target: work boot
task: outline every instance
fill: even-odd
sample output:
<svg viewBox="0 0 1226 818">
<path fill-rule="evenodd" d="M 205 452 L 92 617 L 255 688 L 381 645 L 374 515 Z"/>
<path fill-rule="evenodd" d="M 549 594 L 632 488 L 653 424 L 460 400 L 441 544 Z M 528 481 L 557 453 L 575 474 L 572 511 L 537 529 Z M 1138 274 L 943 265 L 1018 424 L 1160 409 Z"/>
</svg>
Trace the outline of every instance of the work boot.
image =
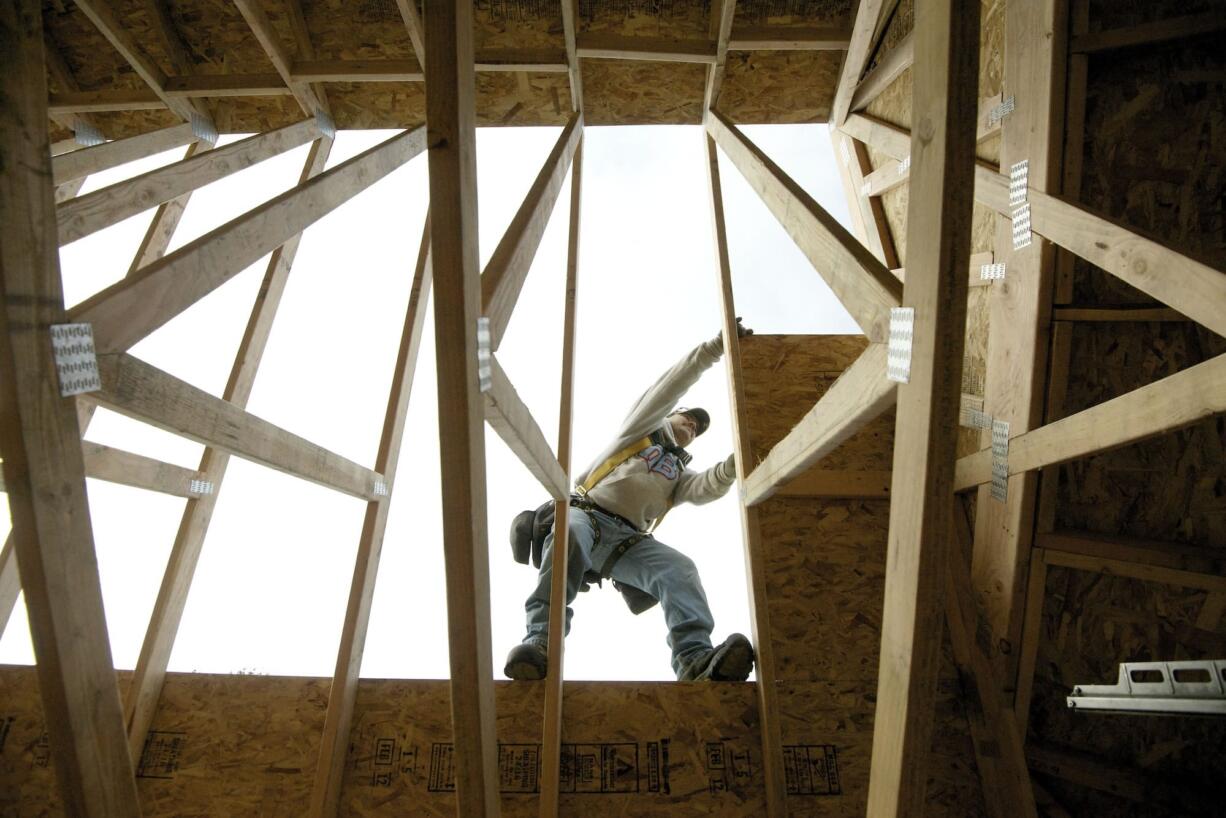
<svg viewBox="0 0 1226 818">
<path fill-rule="evenodd" d="M 687 663 L 678 681 L 745 681 L 753 668 L 754 662 L 754 652 L 749 640 L 739 633 L 733 633 L 719 646 L 697 653 L 695 657 Z"/>
<path fill-rule="evenodd" d="M 504 673 L 509 679 L 523 681 L 532 681 L 544 679 L 546 675 L 548 664 L 546 644 L 536 640 L 529 640 L 518 645 L 509 652 L 504 669 Z"/>
</svg>

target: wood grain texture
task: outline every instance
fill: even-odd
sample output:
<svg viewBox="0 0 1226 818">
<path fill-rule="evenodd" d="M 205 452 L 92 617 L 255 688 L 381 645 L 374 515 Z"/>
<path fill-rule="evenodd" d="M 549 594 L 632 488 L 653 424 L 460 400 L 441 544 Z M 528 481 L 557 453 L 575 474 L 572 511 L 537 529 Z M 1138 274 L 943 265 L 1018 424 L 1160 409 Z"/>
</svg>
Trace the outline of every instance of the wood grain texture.
<svg viewBox="0 0 1226 818">
<path fill-rule="evenodd" d="M 836 127 L 841 127 L 847 118 L 854 92 L 861 79 L 864 69 L 867 64 L 874 34 L 884 4 L 883 0 L 861 0 L 857 5 L 851 32 L 851 37 L 843 67 L 838 81 L 830 118 Z"/>
<path fill-rule="evenodd" d="M 555 500 L 566 500 L 570 497 L 569 478 L 551 449 L 544 434 L 496 359 L 491 356 L 491 381 L 489 389 L 483 393 L 486 420 L 529 471 Z"/>
<path fill-rule="evenodd" d="M 198 141 L 190 124 L 181 124 L 140 135 L 112 141 L 58 155 L 53 160 L 53 178 L 56 185 L 119 166 L 126 163 Z"/>
</svg>

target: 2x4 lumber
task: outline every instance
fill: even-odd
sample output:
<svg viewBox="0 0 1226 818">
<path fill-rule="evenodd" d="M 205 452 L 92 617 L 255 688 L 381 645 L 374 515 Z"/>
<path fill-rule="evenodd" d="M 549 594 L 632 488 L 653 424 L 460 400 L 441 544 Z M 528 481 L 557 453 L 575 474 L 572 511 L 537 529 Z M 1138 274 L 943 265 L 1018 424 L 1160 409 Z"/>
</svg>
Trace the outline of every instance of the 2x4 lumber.
<svg viewBox="0 0 1226 818">
<path fill-rule="evenodd" d="M 225 476 L 230 456 L 227 452 L 210 447 L 202 453 L 198 469 L 205 480 L 213 484 L 214 492 L 188 501 L 182 515 L 133 676 L 126 691 L 124 709 L 130 750 L 135 758 L 142 749 L 155 713 L 172 651 L 200 554 Z M 246 407 L 300 241 L 300 234 L 291 238 L 271 253 L 221 399 L 239 410 Z M 298 181 L 304 182 L 323 171 L 334 141 L 328 138 L 321 138 L 312 145 Z"/>
<path fill-rule="evenodd" d="M 715 60 L 709 66 L 706 73 L 706 82 L 704 95 L 703 116 L 717 105 L 725 70 L 729 42 L 736 5 L 736 0 L 722 0 L 719 4 L 720 13 L 719 24 L 716 34 Z"/>
<path fill-rule="evenodd" d="M 1188 318 L 1178 311 L 1165 307 L 1054 307 L 1052 314 L 1052 321 L 1087 322 L 1188 322 Z"/>
<path fill-rule="evenodd" d="M 582 112 L 583 108 L 582 77 L 577 42 L 577 21 L 578 15 L 577 0 L 560 0 L 563 25 L 563 33 L 571 96 L 572 111 Z"/>
<path fill-rule="evenodd" d="M 305 113 L 309 116 L 328 111 L 327 104 L 317 96 L 314 90 L 308 83 L 295 82 L 291 74 L 291 59 L 259 0 L 234 0 L 234 2 L 279 75 L 291 91 Z"/>
<path fill-rule="evenodd" d="M 171 200 L 205 185 L 315 139 L 319 134 L 318 125 L 313 118 L 269 132 L 245 139 L 120 182 L 68 202 L 58 207 L 59 243 L 65 244 L 86 236 L 144 210 Z"/>
<path fill-rule="evenodd" d="M 867 174 L 873 170 L 867 148 L 863 143 L 848 136 L 837 129 L 832 129 L 832 138 L 846 147 L 845 151 L 847 179 L 844 183 L 852 185 L 849 192 L 856 202 L 855 206 L 864 222 L 868 246 L 884 265 L 892 269 L 901 264 L 881 199 L 877 196 L 863 194 Z"/>
<path fill-rule="evenodd" d="M 373 598 L 404 431 L 407 412 L 426 314 L 432 272 L 429 255 L 429 219 L 427 215 L 419 250 L 374 469 L 385 476 L 388 496 L 382 501 L 368 503 L 355 559 L 355 565 L 328 703 L 308 814 L 309 818 L 332 818 L 337 815 L 343 775 L 348 754 L 350 730 Z"/>
<path fill-rule="evenodd" d="M 489 388 L 484 392 L 486 419 L 507 445 L 555 500 L 569 499 L 569 482 L 566 472 L 552 451 L 546 438 L 496 359 L 491 355 L 490 364 L 491 372 Z"/>
<path fill-rule="evenodd" d="M 411 60 L 297 60 L 292 64 L 291 76 L 294 81 L 301 82 L 424 82 L 424 72 Z"/>
<path fill-rule="evenodd" d="M 780 488 L 800 476 L 860 429 L 894 405 L 897 396 L 896 383 L 887 379 L 887 350 L 885 344 L 871 344 L 861 355 L 836 381 L 789 433 L 771 449 L 769 453 L 744 481 L 744 504 L 754 506 L 773 496 Z"/>
<path fill-rule="evenodd" d="M 857 86 L 850 102 L 850 111 L 859 111 L 865 108 L 887 87 L 914 63 L 914 31 L 907 34 L 864 78 Z"/>
<path fill-rule="evenodd" d="M 972 287 L 983 286 L 988 286 L 992 285 L 992 279 L 982 279 L 982 267 L 993 262 L 994 256 L 992 252 L 974 253 L 970 258 L 970 262 L 968 266 L 968 286 Z M 906 268 L 896 268 L 891 271 L 902 281 L 906 281 Z M 982 405 L 977 408 L 982 409 Z"/>
<path fill-rule="evenodd" d="M 1045 564 L 1065 567 L 1090 572 L 1100 573 L 1206 591 L 1208 593 L 1226 593 L 1226 576 L 1208 574 L 1133 561 L 1056 549 L 1044 549 Z"/>
<path fill-rule="evenodd" d="M 847 52 L 837 85 L 829 119 L 834 126 L 841 127 L 848 116 L 853 95 L 869 58 L 874 34 L 883 4 L 883 0 L 859 0 L 856 11 Z"/>
<path fill-rule="evenodd" d="M 846 51 L 849 45 L 850 33 L 846 27 L 832 26 L 793 29 L 789 28 L 744 26 L 735 28 L 731 33 L 728 48 L 733 51 Z"/>
<path fill-rule="evenodd" d="M 787 813 L 780 709 L 777 694 L 775 662 L 768 604 L 765 548 L 760 531 L 759 511 L 744 500 L 739 504 L 745 562 L 747 566 L 747 592 L 751 615 L 751 633 L 756 654 L 756 687 L 761 737 L 766 809 L 769 818 L 783 818 Z M 710 135 L 705 139 L 714 237 L 718 268 L 724 350 L 737 476 L 740 485 L 746 488 L 751 454 L 745 397 L 745 388 L 740 352 L 718 157 L 715 140 Z"/>
<path fill-rule="evenodd" d="M 1098 53 L 1117 49 L 1151 44 L 1217 33 L 1226 29 L 1226 19 L 1219 10 L 1201 14 L 1189 15 L 1155 21 L 1133 26 L 1080 34 L 1071 38 L 1069 51 L 1073 53 Z"/>
<path fill-rule="evenodd" d="M 889 310 L 899 304 L 903 287 L 881 262 L 716 109 L 706 119 L 706 128 L 810 261 L 864 333 L 872 342 L 883 342 L 888 339 Z"/>
<path fill-rule="evenodd" d="M 1201 547 L 1180 543 L 1141 540 L 1127 537 L 1102 535 L 1091 532 L 1061 530 L 1037 535 L 1036 544 L 1050 551 L 1058 551 L 1092 557 L 1099 557 L 1157 567 L 1226 577 L 1226 558 L 1216 549 Z"/>
<path fill-rule="evenodd" d="M 89 395 L 100 405 L 200 443 L 365 500 L 377 499 L 375 487 L 380 475 L 244 411 L 231 403 L 190 385 L 126 353 L 107 353 L 97 355 L 102 389 Z"/>
<path fill-rule="evenodd" d="M 103 171 L 177 147 L 197 142 L 198 138 L 190 124 L 184 123 L 144 134 L 80 149 L 53 157 L 53 181 L 57 185 Z"/>
<path fill-rule="evenodd" d="M 908 274 L 901 305 L 915 310 L 909 381 L 898 385 L 892 482 L 880 658 L 867 809 L 872 816 L 920 816 L 923 812 L 942 639 L 941 629 L 930 625 L 942 613 L 951 536 L 954 465 L 956 454 L 968 288 L 964 273 L 970 257 L 980 0 L 916 0 L 914 36 L 916 54 L 912 103 L 917 135 L 912 141 L 912 180 L 907 215 Z"/>
<path fill-rule="evenodd" d="M 144 5 L 148 13 L 147 18 L 151 27 L 157 33 L 165 54 L 171 61 L 177 74 L 182 75 L 193 73 L 194 65 L 187 48 L 175 26 L 166 0 L 145 0 Z"/>
<path fill-rule="evenodd" d="M 273 96 L 293 95 L 279 74 L 274 73 L 187 75 L 168 78 L 165 91 L 168 96 L 189 98 L 196 97 Z"/>
<path fill-rule="evenodd" d="M 140 816 L 132 762 L 124 740 L 118 688 L 112 661 L 86 495 L 85 477 L 75 402 L 61 396 L 50 341 L 50 326 L 66 322 L 54 230 L 54 204 L 47 121 L 41 2 L 18 0 L 0 5 L 0 164 L 4 167 L 4 184 L 0 186 L 0 297 L 0 448 L 12 522 L 14 550 L 25 594 L 45 721 L 62 802 L 68 814 L 90 818 Z"/>
<path fill-rule="evenodd" d="M 1015 689 L 1013 699 L 1014 714 L 1022 740 L 1026 741 L 1038 648 L 1043 628 L 1043 610 L 1046 591 L 1047 565 L 1044 559 L 1045 549 L 1032 547 L 1028 569 L 1025 604 Z"/>
<path fill-rule="evenodd" d="M 268 201 L 94 295 L 71 310 L 72 320 L 93 323 L 96 349 L 101 353 L 124 351 L 259 259 L 370 185 L 381 179 L 425 150 L 425 125 L 395 136 Z"/>
<path fill-rule="evenodd" d="M 1183 427 L 1226 411 L 1226 355 L 1220 355 L 1168 377 L 1010 439 L 1007 460 L 1008 474 L 1013 475 L 1064 462 L 1125 445 Z M 983 449 L 957 461 L 956 491 L 963 491 L 991 481 L 991 449 Z"/>
<path fill-rule="evenodd" d="M 48 111 L 50 115 L 145 110 L 161 110 L 169 107 L 164 99 L 154 92 L 146 89 L 108 89 L 91 91 L 69 92 L 50 95 L 48 101 Z"/>
<path fill-rule="evenodd" d="M 167 107 L 177 115 L 188 121 L 195 115 L 211 120 L 207 113 L 189 100 L 169 96 L 165 93 L 166 75 L 140 46 L 120 22 L 109 0 L 79 0 L 76 4 L 140 77 Z"/>
<path fill-rule="evenodd" d="M 524 199 L 486 265 L 481 277 L 483 314 L 489 318 L 492 352 L 498 349 L 543 235 L 583 132 L 582 114 L 573 113 L 556 141 Z"/>
<path fill-rule="evenodd" d="M 679 39 L 627 36 L 601 32 L 586 32 L 577 35 L 577 53 L 580 58 L 589 58 L 712 64 L 716 61 L 716 43 L 706 39 Z"/>
<path fill-rule="evenodd" d="M 565 641 L 566 580 L 568 576 L 570 503 L 568 499 L 555 501 L 555 534 L 550 592 L 549 637 L 547 648 L 549 660 L 546 678 L 544 718 L 542 732 L 542 757 L 540 818 L 557 818 L 560 794 L 562 721 L 564 707 L 563 692 Z M 567 266 L 563 323 L 562 364 L 559 405 L 558 462 L 570 481 L 573 418 L 576 312 L 582 184 L 582 156 L 583 144 L 581 140 L 573 162 L 569 220 Z"/>
<path fill-rule="evenodd" d="M 989 633 L 990 629 L 970 581 L 972 534 L 959 502 L 952 502 L 954 552 L 946 565 L 946 616 L 952 650 L 962 683 L 970 688 L 970 700 L 965 710 L 969 724 L 985 804 L 991 818 L 1038 817 L 1021 735 L 1014 712 L 1005 706 L 1000 694 L 1003 684 L 992 661 L 988 644 L 977 639 L 978 633 Z"/>
<path fill-rule="evenodd" d="M 1044 193 L 1032 186 L 1028 192 L 1033 232 L 1070 251 L 1220 335 L 1226 334 L 1226 273 L 1182 254 L 1112 220 L 1050 194 Z M 1008 194 L 1008 177 L 981 166 L 976 169 L 976 198 L 999 213 L 1009 215 Z"/>
<path fill-rule="evenodd" d="M 200 474 L 193 470 L 155 459 L 89 441 L 82 441 L 82 446 L 86 476 L 107 481 L 186 498 L 199 496 L 200 490 L 193 490 L 193 483 L 199 480 Z"/>
<path fill-rule="evenodd" d="M 188 192 L 159 205 L 134 255 L 126 275 L 130 275 L 164 256 L 193 193 Z M 188 159 L 203 151 L 207 151 L 212 148 L 206 141 L 190 144 L 183 158 Z"/>
<path fill-rule="evenodd" d="M 491 633 L 483 399 L 479 386 L 477 351 L 477 321 L 481 308 L 478 236 L 472 3 L 459 2 L 432 8 L 426 18 L 427 61 L 426 65 L 429 181 L 433 264 L 439 432 L 442 492 L 442 519 L 451 679 L 451 709 L 455 755 L 456 810 L 459 818 L 498 818 L 500 811 L 498 751 L 496 742 Z"/>
<path fill-rule="evenodd" d="M 890 494 L 891 471 L 853 471 L 810 469 L 777 489 L 775 495 L 783 497 L 814 497 L 848 499 L 887 499 Z"/>
<path fill-rule="evenodd" d="M 907 130 L 865 114 L 853 113 L 838 127 L 844 132 L 858 140 L 872 146 L 893 159 L 900 161 L 907 159 L 910 155 L 911 147 L 911 134 Z"/>
<path fill-rule="evenodd" d="M 419 66 L 424 68 L 425 64 L 424 29 L 419 11 L 416 5 L 416 0 L 396 0 L 397 6 L 408 33 L 413 51 Z"/>
<path fill-rule="evenodd" d="M 50 77 L 61 90 L 68 92 L 77 92 L 81 89 L 50 33 L 44 30 L 44 42 L 46 67 Z M 101 131 L 96 121 L 87 114 L 61 114 L 51 113 L 50 118 L 75 133 L 78 131 L 78 120 L 95 129 Z M 56 153 L 53 145 L 52 154 Z"/>
</svg>

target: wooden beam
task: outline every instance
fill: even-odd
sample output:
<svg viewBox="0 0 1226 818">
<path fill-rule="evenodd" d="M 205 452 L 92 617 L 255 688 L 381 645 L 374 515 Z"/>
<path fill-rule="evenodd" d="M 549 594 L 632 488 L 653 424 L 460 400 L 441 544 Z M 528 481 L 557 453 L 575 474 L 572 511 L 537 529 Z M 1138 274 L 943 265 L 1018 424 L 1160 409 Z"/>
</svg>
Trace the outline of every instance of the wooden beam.
<svg viewBox="0 0 1226 818">
<path fill-rule="evenodd" d="M 774 495 L 782 497 L 814 497 L 848 499 L 887 499 L 890 495 L 891 471 L 854 471 L 810 469 L 778 488 Z"/>
<path fill-rule="evenodd" d="M 0 165 L 5 169 L 0 194 L 0 442 L 15 548 L 8 558 L 19 563 L 52 759 L 65 814 L 95 818 L 141 815 L 133 769 L 126 746 L 88 510 L 79 428 L 74 402 L 61 396 L 51 344 L 51 326 L 66 322 L 54 229 L 54 196 L 48 134 L 41 2 L 34 0 L 0 3 Z"/>
<path fill-rule="evenodd" d="M 1220 335 L 1226 335 L 1226 273 L 1187 256 L 1116 222 L 1050 194 L 1044 193 L 1032 186 L 1028 194 L 1033 232 L 1063 247 Z M 976 171 L 976 199 L 1000 213 L 1011 216 L 1008 200 L 1008 177 L 981 166 Z"/>
<path fill-rule="evenodd" d="M 1106 574 L 1206 591 L 1211 594 L 1226 593 L 1226 576 L 1178 569 L 1161 565 L 1058 549 L 1044 549 L 1044 562 L 1049 566 L 1060 566 L 1089 572 Z"/>
<path fill-rule="evenodd" d="M 231 456 L 226 452 L 211 447 L 204 450 L 197 469 L 214 488 L 213 492 L 188 502 L 179 525 L 134 673 L 127 688 L 124 705 L 129 747 L 134 756 L 142 750 L 156 710 L 167 668 L 196 567 Z M 272 252 L 221 398 L 228 404 L 240 410 L 245 409 L 300 240 L 300 233 Z M 312 145 L 300 176 L 300 184 L 321 173 L 325 167 L 333 142 L 330 138 L 321 138 Z"/>
<path fill-rule="evenodd" d="M 128 277 L 140 269 L 164 256 L 193 193 L 188 192 L 158 206 L 137 250 L 134 255 L 127 273 Z M 208 142 L 198 142 L 189 146 L 185 154 L 184 159 L 192 158 L 195 154 L 212 149 Z"/>
<path fill-rule="evenodd" d="M 951 503 L 954 552 L 946 563 L 946 617 L 954 659 L 963 687 L 969 687 L 969 699 L 965 708 L 987 811 L 990 818 L 1037 818 L 1037 810 L 1020 731 L 1013 711 L 1005 707 L 1000 692 L 1004 685 L 994 665 L 990 640 L 981 641 L 978 635 L 992 632 L 971 584 L 972 533 L 959 501 Z"/>
<path fill-rule="evenodd" d="M 1061 530 L 1037 535 L 1036 544 L 1048 550 L 1099 558 L 1105 558 L 1161 568 L 1169 568 L 1184 572 L 1193 572 L 1221 577 L 1226 575 L 1226 555 L 1221 554 L 1218 549 L 1178 543 L 1142 540 L 1120 536 L 1111 536 L 1090 532 Z"/>
<path fill-rule="evenodd" d="M 342 781 L 350 746 L 350 731 L 370 613 L 404 431 L 407 412 L 426 313 L 432 273 L 429 255 L 429 218 L 427 214 L 408 303 L 375 465 L 375 469 L 386 477 L 387 495 L 383 500 L 368 503 L 355 560 L 355 565 L 328 703 L 308 815 L 312 818 L 333 818 L 338 812 Z"/>
<path fill-rule="evenodd" d="M 320 112 L 328 113 L 327 103 L 319 98 L 310 84 L 295 81 L 291 72 L 291 59 L 259 0 L 234 0 L 234 2 L 279 75 L 292 92 L 304 112 L 310 117 Z"/>
<path fill-rule="evenodd" d="M 119 20 L 109 0 L 79 0 L 76 4 L 128 63 L 137 74 L 169 109 L 184 120 L 190 121 L 194 114 L 211 122 L 211 118 L 205 110 L 189 100 L 168 96 L 165 91 L 167 77 L 136 41 Z"/>
<path fill-rule="evenodd" d="M 719 4 L 720 18 L 716 36 L 715 61 L 707 68 L 703 108 L 703 119 L 707 117 L 707 112 L 717 106 L 725 69 L 729 42 L 736 5 L 736 0 L 722 0 Z"/>
<path fill-rule="evenodd" d="M 555 204 L 583 132 L 582 114 L 573 113 L 558 138 L 499 243 L 487 263 L 481 277 L 483 314 L 490 319 L 491 350 L 496 351 L 499 347 Z"/>
<path fill-rule="evenodd" d="M 570 503 L 568 499 L 555 502 L 555 526 L 550 594 L 548 657 L 542 737 L 542 758 L 539 818 L 558 818 L 562 758 L 561 751 L 565 646 L 566 584 L 568 575 Z M 576 311 L 582 184 L 582 145 L 581 141 L 574 157 L 572 174 L 568 240 L 567 271 L 563 325 L 561 385 L 559 405 L 558 460 L 569 481 L 571 472 L 572 416 L 574 393 L 574 374 Z"/>
<path fill-rule="evenodd" d="M 717 56 L 717 44 L 707 39 L 678 39 L 651 37 L 627 36 L 603 32 L 586 32 L 577 34 L 577 53 L 580 58 L 612 59 L 661 62 L 675 62 L 715 64 Z"/>
<path fill-rule="evenodd" d="M 0 549 L 0 637 L 4 634 L 21 591 L 21 584 L 17 562 L 15 541 L 11 534 L 5 538 L 4 544 Z"/>
<path fill-rule="evenodd" d="M 844 167 L 847 175 L 845 185 L 849 185 L 849 195 L 853 197 L 861 218 L 864 222 L 867 245 L 884 265 L 892 270 L 900 266 L 900 261 L 881 199 L 870 192 L 865 196 L 866 174 L 873 172 L 867 148 L 864 144 L 848 136 L 838 129 L 831 129 L 832 138 L 840 147 L 840 152 L 846 150 Z"/>
<path fill-rule="evenodd" d="M 86 476 L 106 481 L 186 498 L 201 496 L 202 492 L 198 486 L 201 476 L 199 472 L 169 463 L 89 441 L 83 441 L 82 445 Z"/>
<path fill-rule="evenodd" d="M 1082 34 L 1071 39 L 1069 49 L 1070 53 L 1099 53 L 1123 48 L 1146 45 L 1214 34 L 1226 30 L 1226 19 L 1219 10 L 1206 13 L 1182 16 L 1149 22 L 1138 25 Z"/>
<path fill-rule="evenodd" d="M 1135 307 L 1131 306 L 1111 307 L 1089 307 L 1069 306 L 1067 307 L 1054 307 L 1052 315 L 1052 321 L 1091 322 L 1187 322 L 1191 320 L 1178 311 L 1165 307 Z"/>
<path fill-rule="evenodd" d="M 887 352 L 885 344 L 871 344 L 861 355 L 836 381 L 789 433 L 773 447 L 760 464 L 748 474 L 743 485 L 745 505 L 754 506 L 771 497 L 784 485 L 799 477 L 861 428 L 895 404 L 897 394 L 896 383 L 886 378 Z"/>
<path fill-rule="evenodd" d="M 903 287 L 882 263 L 718 111 L 712 111 L 706 120 L 706 128 L 810 261 L 870 340 L 881 343 L 888 338 L 889 309 L 898 306 Z"/>
<path fill-rule="evenodd" d="M 410 59 L 396 60 L 387 59 L 383 60 L 296 60 L 291 67 L 291 78 L 298 82 L 424 82 L 424 74 L 416 63 Z"/>
<path fill-rule="evenodd" d="M 71 310 L 72 320 L 92 323 L 98 352 L 119 352 L 127 349 L 266 254 L 363 190 L 425 150 L 425 126 L 401 133 L 253 209 L 87 299 Z"/>
<path fill-rule="evenodd" d="M 931 625 L 943 611 L 951 517 L 966 316 L 967 282 L 973 201 L 972 180 L 975 150 L 980 0 L 916 0 L 912 114 L 923 136 L 912 139 L 912 177 L 907 216 L 908 275 L 901 306 L 914 310 L 909 380 L 898 387 L 880 659 L 867 813 L 874 816 L 921 816 L 923 812 L 943 633 Z"/>
<path fill-rule="evenodd" d="M 60 244 L 66 244 L 95 232 L 151 207 L 164 203 L 212 182 L 315 139 L 319 134 L 318 126 L 313 118 L 263 134 L 257 135 L 114 184 L 66 203 L 57 208 Z"/>
<path fill-rule="evenodd" d="M 1032 548 L 1028 569 L 1024 614 L 1014 697 L 1014 713 L 1021 738 L 1025 742 L 1028 730 L 1030 708 L 1038 649 L 1043 629 L 1043 611 L 1046 589 L 1047 567 L 1044 557 L 1045 551 L 1040 548 Z"/>
<path fill-rule="evenodd" d="M 857 86 L 850 102 L 850 111 L 864 110 L 883 90 L 894 82 L 905 71 L 910 68 L 914 61 L 914 31 L 907 34 L 864 78 Z"/>
<path fill-rule="evenodd" d="M 728 48 L 734 51 L 846 51 L 850 42 L 850 30 L 842 26 L 823 26 L 807 28 L 744 26 L 734 28 L 730 37 Z"/>
<path fill-rule="evenodd" d="M 189 124 L 180 124 L 156 131 L 77 150 L 53 157 L 53 180 L 57 185 L 103 171 L 177 147 L 197 142 L 198 138 Z"/>
<path fill-rule="evenodd" d="M 81 90 L 71 70 L 62 55 L 50 32 L 44 30 L 44 46 L 45 60 L 48 74 L 62 92 L 77 92 Z M 79 121 L 100 132 L 103 131 L 95 119 L 87 114 L 61 114 L 51 113 L 51 119 L 75 133 L 79 130 Z M 52 154 L 57 153 L 52 145 Z"/>
<path fill-rule="evenodd" d="M 58 93 L 48 96 L 48 110 L 51 115 L 146 110 L 163 110 L 169 107 L 167 103 L 153 91 L 145 89 L 110 89 L 102 90 Z"/>
<path fill-rule="evenodd" d="M 883 0 L 859 0 L 856 11 L 847 52 L 838 81 L 829 119 L 834 126 L 841 128 L 848 116 L 853 93 L 860 80 L 870 55 L 873 37 L 883 4 Z"/>
<path fill-rule="evenodd" d="M 164 52 L 173 65 L 177 75 L 187 75 L 194 72 L 195 66 L 188 49 L 174 23 L 167 0 L 145 0 L 144 5 L 150 27 L 156 32 Z"/>
<path fill-rule="evenodd" d="M 872 146 L 893 159 L 901 161 L 909 158 L 911 149 L 911 135 L 907 130 L 875 118 L 865 114 L 853 113 L 838 128 L 858 140 Z"/>
<path fill-rule="evenodd" d="M 477 320 L 481 312 L 477 206 L 472 4 L 461 2 L 432 8 L 426 19 L 426 40 L 431 44 L 426 62 L 429 179 L 433 262 L 441 472 L 443 545 L 445 562 L 457 816 L 461 818 L 497 818 L 500 814 L 499 775 L 492 662 L 483 401 L 479 386 L 477 351 Z"/>
<path fill-rule="evenodd" d="M 1226 355 L 1220 355 L 1153 383 L 1010 439 L 1007 466 L 1010 476 L 1118 447 L 1177 429 L 1226 412 Z M 959 459 L 957 464 L 956 491 L 962 491 L 991 481 L 991 449 L 985 449 Z"/>
<path fill-rule="evenodd" d="M 577 35 L 578 0 L 560 0 L 563 25 L 563 32 L 571 95 L 572 111 L 583 112 L 583 99 L 581 66 L 578 52 Z"/>
<path fill-rule="evenodd" d="M 555 500 L 569 500 L 569 480 L 565 471 L 553 453 L 546 438 L 496 359 L 491 355 L 491 376 L 489 388 L 484 392 L 485 418 L 512 451 Z"/>
<path fill-rule="evenodd" d="M 994 254 L 990 252 L 972 254 L 968 268 L 967 282 L 969 287 L 980 287 L 992 285 L 992 279 L 982 279 L 982 266 L 993 263 Z M 897 268 L 890 271 L 904 283 L 906 279 L 906 268 Z M 982 409 L 982 405 L 976 408 Z"/>
<path fill-rule="evenodd" d="M 751 616 L 751 633 L 756 655 L 757 692 L 767 817 L 783 818 L 787 813 L 781 721 L 776 682 L 777 676 L 767 595 L 766 554 L 760 531 L 759 510 L 750 506 L 746 499 L 741 499 L 740 510 L 744 555 L 747 568 L 747 591 Z M 744 379 L 742 369 L 717 150 L 715 140 L 708 134 L 706 148 L 713 228 L 718 266 L 724 349 L 737 476 L 740 485 L 746 488 L 752 454 L 749 440 Z"/>
<path fill-rule="evenodd" d="M 234 97 L 257 96 L 291 96 L 292 93 L 279 74 L 274 72 L 254 74 L 212 74 L 190 75 L 168 78 L 166 88 L 166 95 L 174 97 Z"/>
<path fill-rule="evenodd" d="M 415 0 L 395 0 L 408 34 L 413 51 L 419 66 L 424 68 L 426 62 L 424 42 L 424 28 Z"/>
<path fill-rule="evenodd" d="M 132 356 L 122 353 L 98 354 L 98 365 L 103 387 L 89 396 L 100 405 L 187 438 L 257 463 L 365 500 L 377 500 L 376 484 L 381 481 L 380 475 L 244 411 L 231 403 L 190 385 Z"/>
<path fill-rule="evenodd" d="M 289 19 L 297 51 L 296 58 L 304 60 L 314 60 L 316 56 L 307 26 L 300 0 L 285 0 L 286 13 Z M 312 91 L 319 102 L 322 112 L 331 118 L 331 110 L 326 91 L 321 83 L 312 84 L 306 84 Z M 290 87 L 294 87 L 293 83 L 298 82 L 291 75 L 289 79 Z"/>
</svg>

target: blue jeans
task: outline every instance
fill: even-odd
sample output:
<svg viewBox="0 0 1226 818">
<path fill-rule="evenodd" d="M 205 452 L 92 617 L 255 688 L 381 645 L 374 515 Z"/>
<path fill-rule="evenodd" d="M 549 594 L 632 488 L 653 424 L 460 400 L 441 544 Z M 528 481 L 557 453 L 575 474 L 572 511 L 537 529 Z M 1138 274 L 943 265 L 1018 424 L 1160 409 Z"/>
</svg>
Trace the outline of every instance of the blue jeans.
<svg viewBox="0 0 1226 818">
<path fill-rule="evenodd" d="M 672 669 L 679 676 L 690 660 L 712 647 L 710 636 L 715 624 L 696 567 L 690 558 L 648 535 L 624 553 L 612 568 L 612 579 L 644 590 L 659 600 L 669 631 L 667 640 L 672 652 Z M 626 523 L 601 512 L 570 508 L 565 630 L 569 634 L 573 612 L 571 605 L 582 584 L 584 574 L 590 570 L 598 571 L 617 544 L 638 533 Z M 545 541 L 537 586 L 525 603 L 527 626 L 526 641 L 547 641 L 554 535 L 551 531 Z"/>
</svg>

